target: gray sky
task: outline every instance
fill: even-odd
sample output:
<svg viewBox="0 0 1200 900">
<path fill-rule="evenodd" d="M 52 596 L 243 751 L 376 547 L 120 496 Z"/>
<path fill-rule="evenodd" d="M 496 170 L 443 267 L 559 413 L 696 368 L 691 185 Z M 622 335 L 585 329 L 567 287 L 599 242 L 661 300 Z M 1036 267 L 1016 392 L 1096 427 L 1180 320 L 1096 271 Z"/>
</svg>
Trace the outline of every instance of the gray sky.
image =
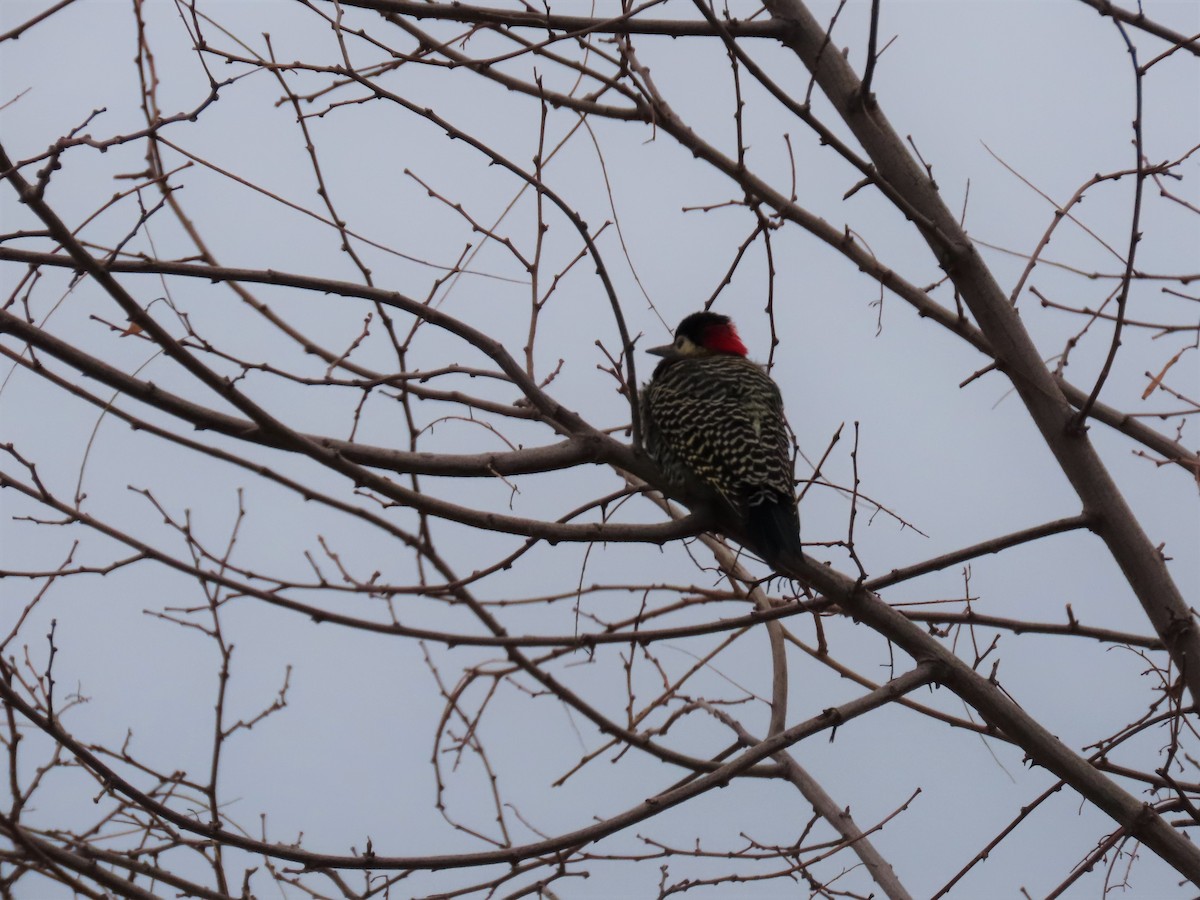
<svg viewBox="0 0 1200 900">
<path fill-rule="evenodd" d="M 904 518 L 859 515 L 857 551 L 872 575 L 1078 511 L 1078 501 L 1004 378 L 994 372 L 959 388 L 987 360 L 889 295 L 837 254 L 794 227 L 775 234 L 776 377 L 805 458 L 815 463 L 840 425 L 846 428 L 824 474 L 849 485 L 854 422 L 859 422 L 861 491 Z M 875 94 L 896 130 L 911 137 L 975 239 L 1028 254 L 1052 219 L 1053 207 L 1000 162 L 1061 203 L 1092 175 L 1132 166 L 1133 76 L 1117 29 L 1080 2 L 921 2 L 884 3 Z M 254 834 L 265 811 L 269 836 L 336 853 L 371 840 L 381 855 L 481 849 L 437 817 L 428 759 L 442 706 L 417 643 L 343 631 L 243 599 L 227 606 L 225 628 L 234 644 L 232 719 L 267 705 L 292 665 L 290 707 L 230 742 L 223 767 L 228 813 Z M 12 441 L 67 498 L 81 475 L 86 507 L 179 554 L 183 545 L 135 488 L 145 488 L 215 549 L 227 541 L 242 488 L 248 513 L 234 561 L 305 579 L 322 536 L 354 570 L 400 584 L 414 580 L 411 558 L 384 534 L 124 426 L 18 370 L 0 392 L 0 441 Z M 67 721 L 83 741 L 119 746 L 131 728 L 131 749 L 167 771 L 207 766 L 217 659 L 210 641 L 150 613 L 204 602 L 194 581 L 142 566 L 58 584 L 22 628 L 32 656 L 43 660 L 48 620 L 57 618 L 57 682 L 90 698 Z M 796 756 L 865 827 L 922 791 L 909 811 L 873 839 L 916 897 L 932 893 L 1053 780 L 1012 750 L 892 708 L 797 747 Z M 754 222 L 744 208 L 686 209 L 740 199 L 731 184 L 651 128 L 599 121 L 572 136 L 545 176 L 593 226 L 613 216 L 595 148 L 601 148 L 628 260 L 612 227 L 600 239 L 632 331 L 657 344 L 668 335 L 632 275 L 670 328 L 710 296 Z M 371 102 L 308 121 L 339 213 L 360 234 L 422 260 L 451 265 L 474 234 L 405 171 L 492 223 L 521 186 L 467 147 L 394 107 Z M 97 137 L 140 128 L 132 19 L 126 3 L 82 3 L 0 47 L 0 130 L 12 158 L 31 157 L 103 106 L 87 130 Z M 645 755 L 596 761 L 560 789 L 549 785 L 603 738 L 552 702 L 505 689 L 482 724 L 490 759 L 525 820 L 551 835 L 628 808 L 681 776 Z M 1003 634 L 999 677 L 1015 699 L 1076 751 L 1137 718 L 1153 688 L 1139 656 L 1082 641 Z M 858 176 L 760 90 L 746 86 L 748 164 L 780 186 L 791 183 L 784 132 L 791 136 L 799 202 L 835 226 L 850 226 L 880 259 L 918 286 L 941 276 L 913 228 L 869 189 L 843 200 Z M 972 562 L 970 588 L 978 610 L 997 615 L 1062 622 L 1066 603 L 1085 624 L 1150 633 L 1143 613 L 1098 540 L 1075 532 Z M 357 280 L 332 230 L 199 164 L 177 177 L 180 198 L 222 263 Z M 301 137 L 273 79 L 260 71 L 228 87 L 198 121 L 166 132 L 187 151 L 310 210 L 321 209 Z M 539 328 L 538 376 L 566 360 L 552 392 L 598 426 L 622 425 L 628 410 L 599 366 L 620 341 L 590 262 L 566 275 Z M 962 897 L 1044 895 L 1112 828 L 1109 821 L 1066 791 L 1047 803 L 962 884 Z M 1187 474 L 1135 457 L 1131 441 L 1097 424 L 1090 434 L 1191 604 L 1200 588 L 1200 518 Z M 582 547 L 542 547 L 478 588 L 487 599 L 553 593 L 600 581 L 710 583 L 679 548 L 597 547 L 581 577 Z M 680 845 L 737 846 L 739 832 L 764 840 L 793 840 L 811 812 L 799 795 L 758 782 L 712 793 L 637 830 Z M 466 73 L 407 68 L 383 80 L 527 165 L 537 146 L 538 106 Z M 136 340 L 120 340 L 93 316 L 124 325 L 124 316 L 95 285 L 47 271 L 32 304 L 51 332 L 199 402 L 218 404 Z M 726 151 L 734 145 L 728 60 L 714 41 L 639 38 L 634 46 L 679 114 Z M 519 352 L 528 328 L 528 289 L 513 258 L 486 245 L 440 303 Z M 1200 141 L 1200 98 L 1194 57 L 1179 53 L 1146 76 L 1145 140 L 1150 161 L 1179 157 Z M 339 60 L 331 30 L 297 3 L 206 4 L 219 23 L 261 52 L 268 31 L 278 60 Z M 248 316 L 224 286 L 172 282 L 172 303 L 231 352 L 322 372 Z M 522 481 L 514 498 L 503 483 L 437 484 L 443 497 L 518 515 L 553 517 L 620 482 L 601 470 Z M 47 197 L 67 223 L 78 223 L 145 166 L 136 142 L 99 154 L 82 148 L 68 153 Z M 207 85 L 173 5 L 147 8 L 165 115 L 193 107 Z M 1138 265 L 1156 272 L 1196 271 L 1200 218 L 1148 196 Z M 1178 402 L 1139 399 L 1146 379 L 1189 339 L 1130 333 L 1102 400 L 1132 413 L 1179 408 Z M 347 437 L 357 394 L 305 391 L 252 376 L 246 390 L 306 430 Z M 5 568 L 56 566 L 82 531 L 30 526 L 33 504 L 0 493 Z M 291 322 L 339 348 L 354 340 L 368 309 L 352 300 L 260 289 Z M 716 307 L 735 316 L 754 358 L 769 355 L 765 263 L 757 246 Z M 690 691 L 741 697 L 727 679 L 769 697 L 766 634 L 744 637 Z M 655 863 L 597 865 L 561 886 L 561 897 L 649 896 L 660 874 Z M 791 723 L 862 693 L 800 654 L 792 662 Z M 1133 185 L 1129 178 L 1092 189 L 1079 214 L 1098 235 L 1124 253 Z M 625 677 L 615 646 L 561 674 L 620 719 Z M 887 677 L 884 638 L 845 619 L 824 624 L 837 657 L 870 677 Z M 84 825 L 94 813 L 84 778 L 61 775 L 38 794 L 37 822 Z M 435 530 L 450 561 L 465 572 L 498 559 L 520 543 L 440 523 Z M 845 538 L 847 498 L 816 486 L 801 507 L 806 543 Z M 423 297 L 441 271 L 362 246 L 377 283 Z M 1119 272 L 1119 261 L 1079 228 L 1061 227 L 1046 255 L 1086 271 Z M 1112 285 L 1041 265 L 1029 283 L 1060 303 L 1097 306 Z M 1023 295 L 1022 318 L 1048 360 L 1082 324 Z M 484 777 L 469 759 L 448 786 L 454 816 L 490 829 Z M 476 423 L 432 422 L 421 449 L 469 453 L 504 445 Z M 513 633 L 570 634 L 578 625 L 569 603 L 505 612 Z M 1145 853 L 1131 871 L 1132 897 L 1191 896 L 1172 870 Z M 963 572 L 955 567 L 884 593 L 891 602 L 962 597 Z M 171 257 L 192 252 L 179 228 L 160 214 L 129 249 Z M 1104 325 L 1073 351 L 1066 377 L 1089 388 L 1109 343 Z M 478 630 L 466 613 L 414 600 L 403 605 L 405 624 Z M 432 339 L 417 346 L 413 368 L 485 362 L 463 344 Z M 869 4 L 850 3 L 833 39 L 861 67 Z M 358 438 L 386 446 L 403 430 L 397 405 L 375 403 Z M 350 498 L 350 487 L 308 463 L 262 450 L 261 461 Z M 1130 316 L 1179 319 L 1179 301 L 1136 283 Z M 1200 30 L 1195 4 L 1145 2 L 1148 16 L 1188 35 Z M 798 62 L 765 41 L 750 50 L 786 86 L 805 84 Z M 7 633 L 35 589 L 14 578 L 0 582 L 0 632 Z M 554 271 L 578 252 L 577 235 L 552 215 L 544 253 Z M 110 245 L 137 221 L 129 203 L 106 214 L 86 234 Z M 489 650 L 430 648 L 448 684 Z M 659 657 L 677 673 L 717 643 L 714 638 L 659 647 Z M 640 596 L 606 595 L 581 607 L 611 620 L 636 611 Z M 531 246 L 532 204 L 527 196 L 503 226 L 523 249 Z M 673 739 L 707 753 L 728 735 L 688 722 Z M 1002 287 L 1012 289 L 1025 261 L 984 249 Z M 1173 369 L 1172 384 L 1195 395 L 1200 355 L 1190 353 Z M 6 187 L 0 207 L 5 232 L 34 225 Z M 29 18 L 45 3 L 9 0 L 0 9 L 0 30 Z M 415 896 L 475 880 L 415 875 L 403 889 Z M 100 564 L 126 552 L 88 537 L 78 558 Z M 545 427 L 507 429 L 506 436 L 531 446 L 556 440 Z M 391 366 L 386 343 L 372 341 L 355 357 L 365 365 Z M 345 11 L 379 37 L 404 43 L 377 15 Z M 1196 205 L 1199 162 L 1192 157 L 1176 190 Z M 942 689 L 917 699 L 962 716 L 962 704 Z M 747 886 L 744 896 L 795 896 L 782 881 Z M 328 595 L 328 607 L 382 615 L 365 601 Z M 1161 40 L 1130 31 L 1144 61 L 1166 47 Z M 601 845 L 610 852 L 646 850 L 632 832 Z M 164 293 L 154 278 L 127 280 L 145 302 Z M 565 135 L 575 116 L 551 115 L 547 143 Z M 765 732 L 767 707 L 738 707 L 750 726 Z M 7 297 L 26 268 L 5 263 L 0 272 Z M 1103 873 L 1082 880 L 1070 896 L 1098 895 Z M 852 572 L 842 550 L 809 550 Z M 693 878 L 725 871 L 720 860 L 688 870 Z M 656 677 L 639 663 L 640 699 Z M 547 71 L 548 87 L 567 88 L 565 73 Z M 487 395 L 511 401 L 512 386 L 497 385 Z M 812 641 L 811 624 L 794 619 L 797 636 Z M 210 63 L 218 79 L 244 70 Z M 821 100 L 814 110 L 845 134 Z M 643 503 L 626 520 L 654 519 Z M 378 56 L 358 43 L 356 63 Z"/>
</svg>

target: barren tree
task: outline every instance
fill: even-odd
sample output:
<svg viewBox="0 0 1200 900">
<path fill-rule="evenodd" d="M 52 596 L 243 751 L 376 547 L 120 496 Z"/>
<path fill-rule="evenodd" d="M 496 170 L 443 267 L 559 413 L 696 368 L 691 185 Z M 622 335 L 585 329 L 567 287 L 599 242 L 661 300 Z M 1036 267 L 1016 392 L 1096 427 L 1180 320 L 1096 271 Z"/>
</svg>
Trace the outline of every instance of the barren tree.
<svg viewBox="0 0 1200 900">
<path fill-rule="evenodd" d="M 933 5 L 667 2 L 480 6 L 411 0 L 91 4 L 9 1 L 3 6 L 3 308 L 3 583 L 0 665 L 6 793 L 0 808 L 0 882 L 5 896 L 788 896 L 1099 895 L 1119 887 L 1192 897 L 1200 872 L 1196 697 L 1200 696 L 1196 493 L 1200 463 L 1184 432 L 1198 399 L 1198 12 L 1181 4 Z M 650 357 L 683 315 L 705 307 L 730 314 L 783 390 L 794 434 L 804 553 L 767 566 L 743 545 L 741 525 L 668 484 L 640 447 L 639 395 Z"/>
</svg>

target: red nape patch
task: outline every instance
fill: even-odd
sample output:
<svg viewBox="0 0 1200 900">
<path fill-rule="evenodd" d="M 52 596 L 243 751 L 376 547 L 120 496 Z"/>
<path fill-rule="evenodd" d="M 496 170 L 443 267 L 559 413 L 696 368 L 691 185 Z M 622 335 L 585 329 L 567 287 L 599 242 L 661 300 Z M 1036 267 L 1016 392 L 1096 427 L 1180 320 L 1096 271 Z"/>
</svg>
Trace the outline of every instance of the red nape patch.
<svg viewBox="0 0 1200 900">
<path fill-rule="evenodd" d="M 703 345 L 711 350 L 738 355 L 744 357 L 748 355 L 748 351 L 737 332 L 735 326 L 731 323 L 711 326 L 705 331 Z"/>
</svg>

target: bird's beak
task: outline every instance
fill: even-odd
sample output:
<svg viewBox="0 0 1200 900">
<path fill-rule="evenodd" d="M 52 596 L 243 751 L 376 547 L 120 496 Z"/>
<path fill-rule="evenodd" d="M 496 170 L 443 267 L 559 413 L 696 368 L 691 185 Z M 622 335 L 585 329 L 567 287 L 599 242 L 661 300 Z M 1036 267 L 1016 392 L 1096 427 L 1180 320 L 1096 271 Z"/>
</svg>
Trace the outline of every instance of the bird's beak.
<svg viewBox="0 0 1200 900">
<path fill-rule="evenodd" d="M 678 351 L 672 342 L 671 344 L 659 346 L 646 349 L 645 352 L 649 354 L 665 358 L 671 358 L 678 355 Z"/>
</svg>

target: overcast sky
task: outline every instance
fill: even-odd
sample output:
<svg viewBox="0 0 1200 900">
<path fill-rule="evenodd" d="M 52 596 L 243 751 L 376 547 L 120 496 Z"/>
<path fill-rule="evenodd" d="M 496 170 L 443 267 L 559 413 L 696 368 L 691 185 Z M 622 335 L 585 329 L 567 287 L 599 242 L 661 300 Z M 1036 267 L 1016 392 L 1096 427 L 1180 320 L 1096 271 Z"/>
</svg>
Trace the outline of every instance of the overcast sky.
<svg viewBox="0 0 1200 900">
<path fill-rule="evenodd" d="M 993 373 L 958 387 L 987 360 L 889 295 L 834 251 L 794 227 L 775 233 L 775 368 L 808 475 L 839 426 L 846 428 L 824 474 L 849 485 L 854 422 L 863 492 L 899 515 L 859 516 L 856 548 L 871 575 L 1079 511 L 1079 503 L 1004 377 Z M 1132 166 L 1133 75 L 1119 32 L 1082 2 L 884 2 L 875 95 L 896 131 L 911 138 L 974 239 L 1028 254 L 1052 219 L 1053 207 L 1004 166 L 1061 203 L 1092 175 Z M 372 841 L 377 854 L 469 851 L 483 846 L 438 818 L 428 760 L 442 706 L 418 643 L 342 631 L 244 599 L 226 608 L 226 631 L 235 644 L 232 717 L 251 715 L 271 700 L 292 665 L 290 707 L 229 744 L 223 772 L 229 814 L 256 835 L 265 812 L 269 837 L 335 853 Z M 179 554 L 184 548 L 137 489 L 145 488 L 215 549 L 227 540 L 244 490 L 241 563 L 303 579 L 323 537 L 353 569 L 409 584 L 414 565 L 390 538 L 222 464 L 131 430 L 5 362 L 0 430 L 65 498 L 81 483 L 87 508 Z M 57 682 L 88 697 L 66 722 L 82 741 L 119 747 L 131 728 L 131 749 L 166 770 L 206 770 L 217 662 L 211 641 L 152 613 L 204 602 L 196 582 L 147 565 L 58 584 L 21 629 L 34 658 L 44 659 L 47 624 L 57 618 Z M 595 225 L 618 216 L 599 241 L 633 330 L 653 346 L 711 295 L 755 221 L 743 208 L 690 209 L 741 200 L 728 181 L 646 126 L 592 120 L 546 167 L 547 182 Z M 795 748 L 796 756 L 861 825 L 873 824 L 922 788 L 912 809 L 873 839 L 916 897 L 932 893 L 1053 780 L 1014 751 L 892 708 Z M 420 298 L 476 235 L 405 170 L 491 224 L 521 184 L 423 120 L 378 102 L 308 120 L 337 212 L 359 233 L 422 262 L 359 246 L 378 283 Z M 102 108 L 86 129 L 99 138 L 142 128 L 129 4 L 81 2 L 0 48 L 0 137 L 12 159 L 30 158 Z M 680 773 L 646 756 L 599 761 L 556 790 L 549 784 L 603 740 L 590 725 L 510 689 L 483 720 L 490 759 L 525 819 L 546 835 L 585 826 L 672 784 Z M 1153 689 L 1140 656 L 1088 642 L 1004 634 L 999 677 L 1017 702 L 1077 751 L 1142 713 Z M 914 228 L 869 189 L 843 200 L 858 175 L 746 79 L 748 164 L 786 190 L 794 151 L 798 202 L 839 228 L 849 226 L 882 262 L 922 287 L 942 276 Z M 1099 540 L 1074 532 L 971 563 L 970 594 L 985 613 L 1062 622 L 1066 603 L 1084 623 L 1149 634 L 1145 617 Z M 197 164 L 178 176 L 179 197 L 222 264 L 358 280 L 333 231 L 212 169 Z M 234 83 L 198 119 L 165 132 L 189 152 L 306 209 L 322 210 L 301 136 L 276 80 L 261 72 Z M 628 409 L 599 366 L 620 341 L 592 265 L 582 263 L 565 278 L 539 327 L 537 374 L 544 378 L 564 359 L 552 393 L 601 428 L 624 424 Z M 962 897 L 1044 895 L 1112 826 L 1067 791 L 1046 804 L 962 884 Z M 1129 439 L 1096 424 L 1090 434 L 1191 604 L 1200 590 L 1200 523 L 1195 486 L 1183 471 L 1138 458 Z M 598 581 L 711 583 L 680 548 L 596 548 L 543 547 L 478 588 L 485 599 L 547 594 Z M 125 317 L 93 283 L 46 271 L 31 304 L 35 320 L 122 368 L 219 407 L 140 342 L 115 336 Z M 386 82 L 527 166 L 537 147 L 538 105 L 460 71 L 406 69 Z M 767 781 L 714 792 L 661 818 L 647 832 L 682 845 L 736 846 L 738 833 L 792 840 L 810 815 L 801 797 Z M 640 37 L 634 46 L 681 117 L 728 152 L 734 145 L 730 67 L 717 41 Z M 526 275 L 493 243 L 442 296 L 442 309 L 485 328 L 518 354 L 528 330 Z M 278 60 L 340 61 L 328 25 L 298 3 L 201 3 L 202 9 L 260 53 L 268 31 Z M 1177 53 L 1145 78 L 1146 157 L 1173 160 L 1200 142 L 1200 88 L 1194 56 Z M 171 301 L 232 353 L 324 370 L 250 318 L 224 286 L 172 282 Z M 588 469 L 527 484 L 437 484 L 442 497 L 507 513 L 550 518 L 621 483 L 609 473 Z M 82 148 L 67 153 L 46 197 L 75 226 L 145 167 L 137 141 L 101 154 Z M 165 115 L 193 108 L 208 87 L 173 3 L 146 9 Z M 1152 272 L 1196 271 L 1200 218 L 1157 196 L 1147 198 L 1138 266 Z M 1130 413 L 1180 407 L 1140 391 L 1189 337 L 1130 334 L 1102 400 Z M 81 532 L 21 521 L 45 512 L 6 491 L 0 497 L 4 569 L 55 567 Z M 303 429 L 347 438 L 356 396 L 328 396 L 251 377 L 246 390 Z M 349 346 L 369 310 L 355 301 L 262 288 L 258 293 L 331 348 Z M 770 355 L 765 262 L 758 246 L 715 307 L 734 316 L 755 359 Z M 726 679 L 769 697 L 765 634 L 741 640 L 692 691 L 737 694 Z M 563 883 L 560 897 L 650 896 L 660 877 L 657 862 L 587 866 L 593 877 Z M 811 553 L 851 572 L 845 553 L 818 545 L 846 537 L 846 497 L 813 487 L 800 508 Z M 860 694 L 861 690 L 800 656 L 792 663 L 792 723 Z M 1093 188 L 1079 213 L 1100 238 L 1125 251 L 1133 179 Z M 83 826 L 96 814 L 84 779 L 61 775 L 38 792 L 38 823 Z M 825 624 L 838 659 L 882 680 L 890 654 L 881 636 L 843 619 Z M 438 525 L 445 555 L 464 573 L 500 558 L 520 541 Z M 586 695 L 619 711 L 626 686 L 616 647 L 566 672 Z M 1047 255 L 1088 272 L 1119 273 L 1120 262 L 1080 228 L 1061 227 Z M 1042 265 L 1029 283 L 1063 304 L 1097 306 L 1112 285 Z M 1082 323 L 1021 296 L 1021 316 L 1049 360 Z M 475 423 L 433 422 L 421 449 L 471 453 L 505 446 Z M 449 783 L 454 816 L 488 826 L 484 776 L 469 763 Z M 1131 870 L 1132 897 L 1193 897 L 1171 869 L 1146 855 Z M 194 253 L 181 229 L 160 213 L 128 249 L 170 258 Z M 565 604 L 506 613 L 513 633 L 572 633 L 576 614 Z M 963 571 L 956 567 L 884 593 L 891 602 L 962 597 Z M 869 4 L 851 0 L 833 39 L 861 69 Z M 485 364 L 462 344 L 432 339 L 418 346 L 412 368 Z M 1109 342 L 1101 326 L 1073 352 L 1067 378 L 1090 388 Z M 1180 302 L 1141 282 L 1131 292 L 1131 317 L 1179 320 Z M 263 450 L 259 460 L 351 499 L 351 487 L 307 463 Z M 792 89 L 806 82 L 794 57 L 766 41 L 749 45 L 757 60 Z M 1200 31 L 1197 4 L 1150 0 L 1146 15 L 1187 35 Z M 0 580 L 0 633 L 7 634 L 37 588 L 22 579 Z M 396 407 L 373 407 L 356 437 L 386 447 L 403 431 Z M 466 616 L 433 604 L 405 609 L 406 624 L 478 630 Z M 551 217 L 545 252 L 555 272 L 579 250 L 566 220 Z M 91 225 L 90 239 L 111 246 L 137 222 L 128 203 Z M 431 647 L 449 685 L 465 666 L 499 653 Z M 681 672 L 720 638 L 660 647 L 660 657 Z M 1018 256 L 983 250 L 1002 287 L 1011 290 L 1025 263 Z M 37 227 L 6 186 L 0 201 L 3 232 Z M 640 596 L 607 596 L 582 608 L 613 620 L 638 609 Z M 524 249 L 531 245 L 532 205 L 527 197 L 504 225 Z M 375 14 L 347 9 L 346 17 L 384 40 L 409 43 Z M 1172 370 L 1175 387 L 1196 396 L 1200 354 L 1190 353 Z M 30 18 L 46 1 L 4 0 L 0 31 Z M 475 879 L 416 875 L 403 889 L 416 896 Z M 97 564 L 126 555 L 117 545 L 89 537 L 79 558 Z M 1191 158 L 1174 190 L 1197 205 L 1200 159 Z M 531 446 L 555 441 L 548 428 L 511 428 L 507 437 Z M 1131 29 L 1143 62 L 1167 47 L 1161 40 Z M 360 363 L 392 368 L 384 342 L 362 348 Z M 746 885 L 745 896 L 794 896 L 792 884 Z M 155 279 L 125 281 L 146 303 L 165 292 Z M 556 144 L 577 119 L 551 114 L 546 143 Z M 27 268 L 3 263 L 0 280 L 7 298 Z M 920 698 L 961 716 L 964 706 L 941 690 Z M 630 833 L 602 846 L 610 852 L 645 850 Z M 743 707 L 748 725 L 765 732 L 767 709 Z M 1068 896 L 1099 896 L 1102 872 Z M 569 88 L 567 74 L 546 67 L 548 88 Z M 666 15 L 695 16 L 691 4 L 668 4 Z M 246 70 L 209 61 L 218 79 Z M 359 64 L 379 55 L 352 41 Z M 210 26 L 214 46 L 237 48 Z M 655 518 L 643 504 L 627 520 Z"/>
</svg>

